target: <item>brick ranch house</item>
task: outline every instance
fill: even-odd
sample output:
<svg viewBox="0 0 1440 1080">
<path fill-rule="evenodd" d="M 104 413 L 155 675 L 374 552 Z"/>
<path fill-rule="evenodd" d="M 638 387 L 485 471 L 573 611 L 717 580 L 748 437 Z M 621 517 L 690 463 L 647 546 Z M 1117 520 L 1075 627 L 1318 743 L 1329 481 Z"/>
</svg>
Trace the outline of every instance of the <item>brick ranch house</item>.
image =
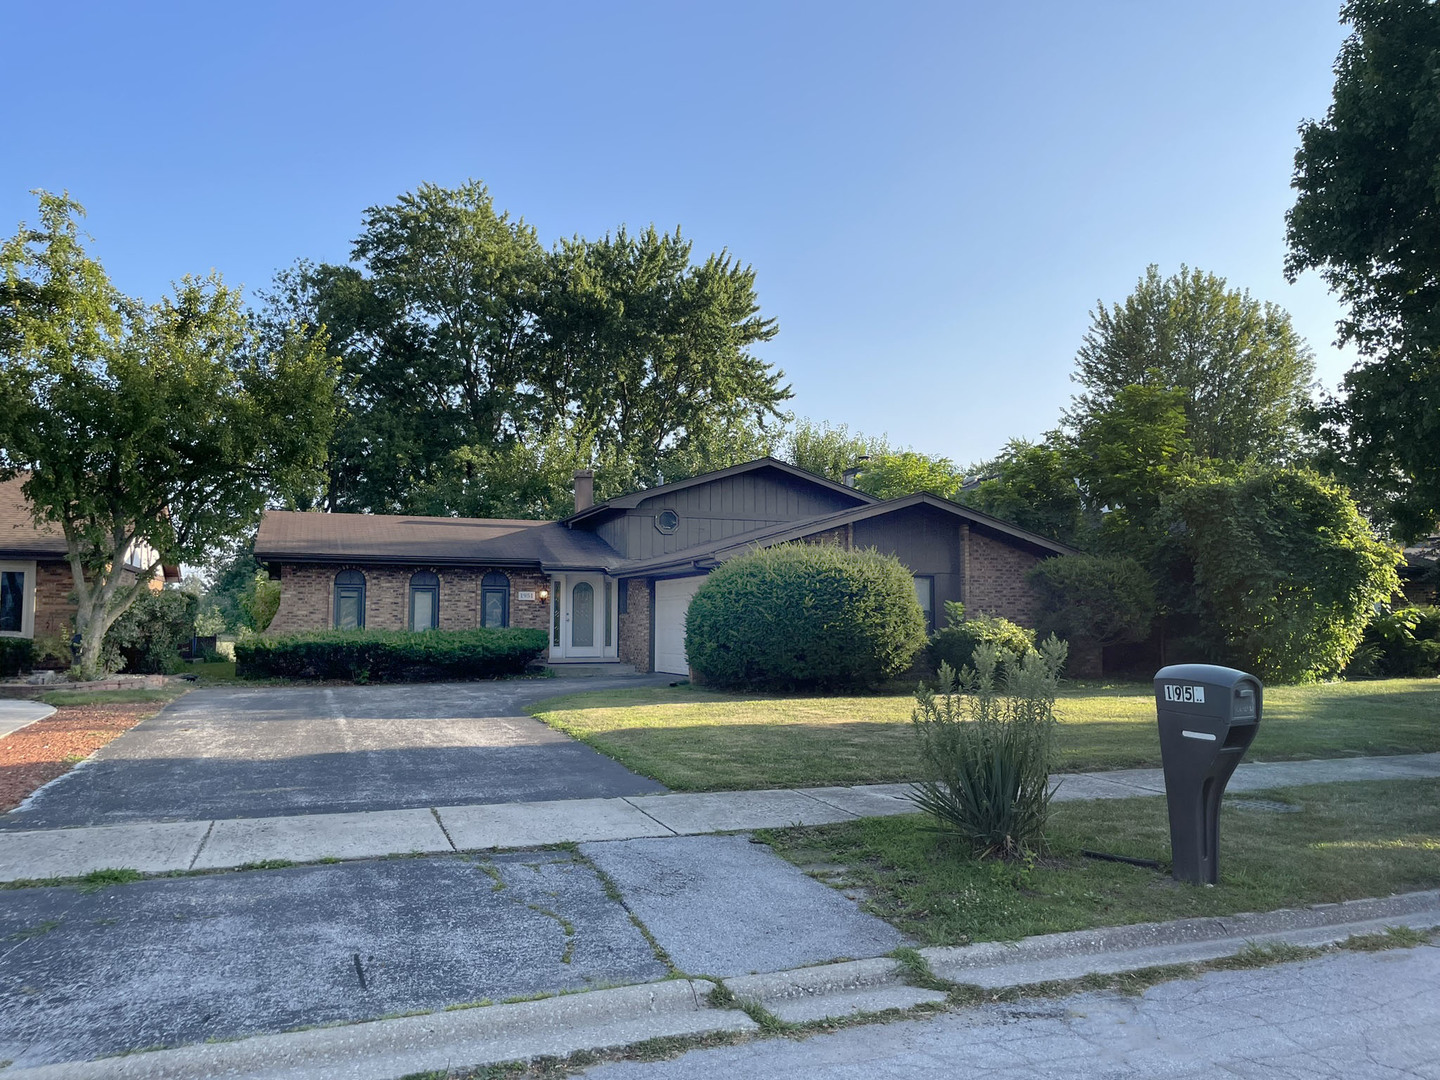
<svg viewBox="0 0 1440 1080">
<path fill-rule="evenodd" d="M 546 629 L 550 633 L 549 662 L 627 662 L 637 670 L 687 674 L 683 625 L 690 600 L 710 570 L 739 553 L 788 541 L 833 543 L 849 549 L 874 548 L 897 557 L 914 573 L 917 596 L 932 626 L 946 601 L 963 601 L 969 611 L 992 613 L 1032 626 L 1037 602 L 1024 573 L 1042 559 L 1071 549 L 987 515 L 926 493 L 885 501 L 773 459 L 764 459 L 593 504 L 593 473 L 576 473 L 576 512 L 562 521 L 506 520 L 269 511 L 262 520 L 254 551 L 281 585 L 280 605 L 268 633 L 285 633 L 326 628 L 461 629 L 482 626 L 519 626 Z"/>
<path fill-rule="evenodd" d="M 37 526 L 32 517 L 30 505 L 22 492 L 25 475 L 0 484 L 0 638 L 52 639 L 65 652 L 73 632 L 74 582 L 63 533 L 53 525 Z M 127 553 L 127 566 L 140 570 L 151 549 L 141 544 Z M 151 583 L 155 590 L 180 579 L 179 567 L 167 567 Z"/>
</svg>

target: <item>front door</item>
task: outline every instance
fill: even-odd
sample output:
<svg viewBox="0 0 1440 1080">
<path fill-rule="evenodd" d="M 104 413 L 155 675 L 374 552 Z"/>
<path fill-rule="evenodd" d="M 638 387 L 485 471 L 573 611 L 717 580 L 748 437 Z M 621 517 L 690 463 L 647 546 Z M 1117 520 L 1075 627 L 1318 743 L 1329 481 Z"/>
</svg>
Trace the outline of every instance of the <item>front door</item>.
<svg viewBox="0 0 1440 1080">
<path fill-rule="evenodd" d="M 566 602 L 563 609 L 565 656 L 570 657 L 601 657 L 604 651 L 604 635 L 605 593 L 601 575 L 571 575 L 566 576 Z"/>
</svg>

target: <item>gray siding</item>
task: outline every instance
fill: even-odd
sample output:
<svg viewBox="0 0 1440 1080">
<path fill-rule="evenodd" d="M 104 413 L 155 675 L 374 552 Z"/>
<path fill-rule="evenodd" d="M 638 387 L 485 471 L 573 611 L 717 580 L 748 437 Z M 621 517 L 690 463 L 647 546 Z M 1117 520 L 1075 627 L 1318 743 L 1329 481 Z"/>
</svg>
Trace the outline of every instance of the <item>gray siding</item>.
<svg viewBox="0 0 1440 1080">
<path fill-rule="evenodd" d="M 962 601 L 962 572 L 959 535 L 961 523 L 954 516 L 926 507 L 917 507 L 857 522 L 853 526 L 853 545 L 855 549 L 873 548 L 896 557 L 917 575 L 932 575 L 934 579 L 934 607 L 937 628 L 945 626 L 944 605 L 946 601 Z"/>
<path fill-rule="evenodd" d="M 855 501 L 842 495 L 774 472 L 740 474 L 645 499 L 636 507 L 600 523 L 597 534 L 626 559 L 646 559 L 771 526 L 848 509 Z M 681 520 L 674 534 L 661 533 L 656 527 L 656 516 L 664 509 L 674 510 Z"/>
</svg>

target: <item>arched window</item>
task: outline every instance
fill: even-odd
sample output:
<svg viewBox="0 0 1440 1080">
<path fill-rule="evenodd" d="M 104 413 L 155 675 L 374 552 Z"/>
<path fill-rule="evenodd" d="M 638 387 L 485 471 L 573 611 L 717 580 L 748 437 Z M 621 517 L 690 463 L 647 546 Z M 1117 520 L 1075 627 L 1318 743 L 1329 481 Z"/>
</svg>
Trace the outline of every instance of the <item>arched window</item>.
<svg viewBox="0 0 1440 1080">
<path fill-rule="evenodd" d="M 492 571 L 482 578 L 481 607 L 481 625 L 487 627 L 508 627 L 510 584 L 508 577 L 503 573 Z"/>
<path fill-rule="evenodd" d="M 336 629 L 358 629 L 365 627 L 365 602 L 366 584 L 364 574 L 357 570 L 345 570 L 336 574 L 334 592 L 334 613 L 333 624 Z"/>
<path fill-rule="evenodd" d="M 413 631 L 423 631 L 438 627 L 439 593 L 440 580 L 435 573 L 427 571 L 419 571 L 411 577 L 409 591 L 409 629 Z"/>
</svg>

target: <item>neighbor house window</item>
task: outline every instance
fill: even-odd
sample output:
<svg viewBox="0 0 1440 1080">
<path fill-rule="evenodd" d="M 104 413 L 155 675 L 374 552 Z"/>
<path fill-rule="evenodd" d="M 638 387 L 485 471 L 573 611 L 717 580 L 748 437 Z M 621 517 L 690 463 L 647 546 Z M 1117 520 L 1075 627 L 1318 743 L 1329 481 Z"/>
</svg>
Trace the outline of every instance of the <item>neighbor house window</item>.
<svg viewBox="0 0 1440 1080">
<path fill-rule="evenodd" d="M 334 625 L 336 629 L 356 629 L 363 628 L 365 624 L 365 595 L 366 587 L 364 574 L 355 570 L 348 570 L 338 573 L 335 580 L 334 601 Z"/>
<path fill-rule="evenodd" d="M 481 607 L 481 625 L 487 627 L 507 627 L 509 620 L 509 606 L 510 584 L 508 577 L 501 572 L 491 572 L 486 574 L 482 580 Z"/>
<path fill-rule="evenodd" d="M 25 572 L 16 570 L 0 570 L 0 633 L 20 634 L 24 632 L 25 594 Z"/>
<path fill-rule="evenodd" d="M 412 575 L 409 590 L 409 628 L 413 631 L 424 631 L 438 627 L 439 590 L 440 582 L 438 576 L 434 572 L 422 571 Z"/>
<path fill-rule="evenodd" d="M 935 628 L 934 607 L 934 577 L 927 575 L 916 575 L 913 579 L 917 600 L 925 617 L 925 621 L 927 632 L 934 632 Z"/>
</svg>

